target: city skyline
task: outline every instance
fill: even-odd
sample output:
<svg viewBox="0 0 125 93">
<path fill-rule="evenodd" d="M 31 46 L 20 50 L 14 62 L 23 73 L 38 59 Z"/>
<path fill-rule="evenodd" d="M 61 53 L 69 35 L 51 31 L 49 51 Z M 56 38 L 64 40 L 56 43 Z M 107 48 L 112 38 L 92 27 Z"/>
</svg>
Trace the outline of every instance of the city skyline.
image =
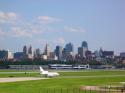
<svg viewBox="0 0 125 93">
<path fill-rule="evenodd" d="M 13 51 L 9 49 L 1 48 L 0 50 L 3 51 L 9 51 L 14 54 L 14 53 L 18 53 L 18 52 L 26 54 L 33 54 L 31 55 L 36 54 L 34 53 L 38 50 L 41 54 L 49 55 L 48 52 L 52 52 L 50 53 L 56 52 L 56 49 L 60 50 L 58 49 L 61 48 L 62 53 L 63 51 L 66 52 L 72 53 L 76 55 L 77 54 L 79 54 L 79 52 L 86 51 L 90 51 L 92 53 L 96 53 L 98 51 L 99 53 L 100 49 L 102 51 L 110 51 L 114 52 L 114 55 L 117 56 L 118 56 L 122 53 L 124 53 L 124 51 L 123 51 L 118 54 L 115 53 L 115 51 L 105 49 L 101 47 L 99 49 L 95 49 L 93 50 L 89 49 L 88 44 L 88 42 L 86 41 L 82 41 L 79 47 L 75 48 L 74 49 L 74 44 L 70 42 L 64 45 L 65 46 L 57 45 L 52 49 L 50 45 L 48 44 L 44 44 L 46 45 L 42 47 L 44 48 L 41 48 L 37 47 L 39 48 L 34 48 L 34 47 L 30 45 L 26 45 L 22 46 L 22 48 L 18 51 Z M 80 47 L 80 51 L 79 49 Z M 82 51 L 81 49 L 82 47 Z"/>
<path fill-rule="evenodd" d="M 74 52 L 74 45 L 71 43 L 66 44 L 65 47 L 63 47 L 59 45 L 58 44 L 54 50 L 51 50 L 49 44 L 46 44 L 46 45 L 43 51 L 41 51 L 41 49 L 37 48 L 39 49 L 33 49 L 32 46 L 23 46 L 23 51 L 17 51 L 14 53 L 11 52 L 13 51 L 5 50 L 0 50 L 0 60 L 27 60 L 25 59 L 34 60 L 36 59 L 43 60 L 41 59 L 46 60 L 53 60 L 68 61 L 68 60 L 72 61 L 76 60 L 78 61 L 86 59 L 90 60 L 91 59 L 98 58 L 96 59 L 105 58 L 111 58 L 111 59 L 115 58 L 119 56 L 120 57 L 124 56 L 125 52 L 120 53 L 120 55 L 114 55 L 114 51 L 106 51 L 101 48 L 97 51 L 92 52 L 92 51 L 88 49 L 88 43 L 85 41 L 84 40 L 81 44 L 81 46 L 77 48 L 77 53 Z"/>
<path fill-rule="evenodd" d="M 111 50 L 118 54 L 118 53 L 123 52 L 125 51 L 124 46 L 125 48 L 125 43 L 121 41 L 124 40 L 125 29 L 124 24 L 125 26 L 125 5 L 124 7 L 125 1 L 123 0 L 100 0 L 92 0 L 94 1 L 86 0 L 81 0 L 77 1 L 67 0 L 60 1 L 56 0 L 51 1 L 49 0 L 43 1 L 45 0 L 38 0 L 37 2 L 33 0 L 20 0 L 22 1 L 14 0 L 10 1 L 6 0 L 3 1 L 0 1 L 0 48 L 11 49 L 9 50 L 16 51 L 22 51 L 22 47 L 25 45 L 30 45 L 36 48 L 44 49 L 46 43 L 47 43 L 51 46 L 52 50 L 55 49 L 56 45 L 60 45 L 64 47 L 66 43 L 72 42 L 74 45 L 75 49 L 81 46 L 81 42 L 83 41 L 87 41 L 89 49 L 93 51 L 93 50 L 97 50 L 101 47 L 105 50 Z"/>
</svg>

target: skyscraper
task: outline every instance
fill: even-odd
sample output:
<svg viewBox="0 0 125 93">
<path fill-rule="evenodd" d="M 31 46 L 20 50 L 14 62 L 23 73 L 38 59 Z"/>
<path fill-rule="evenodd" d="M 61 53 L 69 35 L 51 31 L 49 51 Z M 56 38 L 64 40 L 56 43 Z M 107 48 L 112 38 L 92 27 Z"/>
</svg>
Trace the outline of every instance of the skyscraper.
<svg viewBox="0 0 125 93">
<path fill-rule="evenodd" d="M 79 54 L 81 58 L 86 58 L 86 53 L 88 50 L 88 45 L 86 41 L 83 41 L 81 47 L 78 48 L 78 56 Z"/>
<path fill-rule="evenodd" d="M 26 44 L 23 48 L 23 52 L 25 56 L 27 53 L 27 49 Z"/>
<path fill-rule="evenodd" d="M 35 50 L 34 53 L 34 57 L 36 58 L 40 58 L 41 56 L 41 50 L 39 48 Z"/>
<path fill-rule="evenodd" d="M 38 47 L 38 49 L 36 49 L 36 53 L 37 55 L 41 55 L 41 51 Z"/>
<path fill-rule="evenodd" d="M 88 49 L 88 45 L 86 41 L 83 41 L 82 43 L 82 47 Z"/>
<path fill-rule="evenodd" d="M 48 44 L 46 44 L 44 52 L 44 55 L 47 55 L 48 58 L 50 55 L 50 49 Z"/>
<path fill-rule="evenodd" d="M 84 58 L 83 47 L 78 47 L 78 56 L 79 54 L 80 58 L 83 58 L 83 56 Z"/>
<path fill-rule="evenodd" d="M 67 43 L 69 44 L 66 44 L 65 48 L 67 53 L 73 52 L 73 44 L 71 43 Z"/>
<path fill-rule="evenodd" d="M 32 48 L 31 45 L 28 49 L 28 58 L 31 59 L 33 58 L 32 52 Z"/>
<path fill-rule="evenodd" d="M 62 46 L 56 46 L 55 53 L 58 58 L 58 60 L 61 60 L 62 58 L 62 50 L 63 50 Z"/>
<path fill-rule="evenodd" d="M 62 53 L 63 59 L 64 60 L 72 60 L 74 55 L 73 51 L 75 50 L 73 49 L 74 47 L 72 43 L 67 43 L 69 44 L 66 44 L 65 48 L 63 50 L 63 55 Z"/>
<path fill-rule="evenodd" d="M 28 54 L 32 54 L 32 48 L 31 45 L 28 49 Z"/>
</svg>

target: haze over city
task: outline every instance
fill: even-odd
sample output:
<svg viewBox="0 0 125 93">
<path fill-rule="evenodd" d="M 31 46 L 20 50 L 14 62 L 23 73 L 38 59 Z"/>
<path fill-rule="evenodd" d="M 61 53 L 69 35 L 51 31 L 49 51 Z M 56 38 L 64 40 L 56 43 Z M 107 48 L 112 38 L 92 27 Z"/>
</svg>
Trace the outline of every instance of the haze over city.
<svg viewBox="0 0 125 93">
<path fill-rule="evenodd" d="M 75 49 L 80 46 L 82 41 L 87 41 L 90 50 L 97 50 L 101 47 L 105 50 L 111 50 L 116 52 L 114 53 L 119 53 L 123 51 L 125 51 L 124 47 L 125 47 L 124 39 L 125 31 L 125 1 L 123 0 L 69 0 L 37 0 L 39 1 L 33 0 L 13 0 L 7 1 L 9 0 L 2 0 L 4 1 L 0 1 L 0 48 L 7 49 L 9 49 L 13 51 L 22 51 L 22 47 L 25 45 L 31 45 L 35 48 L 44 48 L 46 43 L 48 43 L 52 49 L 54 49 L 56 45 L 60 45 L 64 46 L 67 43 L 71 42 L 75 45 Z"/>
</svg>

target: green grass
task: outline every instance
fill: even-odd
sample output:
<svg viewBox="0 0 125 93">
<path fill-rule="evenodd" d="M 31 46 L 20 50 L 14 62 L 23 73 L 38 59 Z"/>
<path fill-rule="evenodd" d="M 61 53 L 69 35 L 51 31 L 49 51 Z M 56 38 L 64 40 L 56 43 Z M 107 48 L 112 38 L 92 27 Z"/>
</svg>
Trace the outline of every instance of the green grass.
<svg viewBox="0 0 125 93">
<path fill-rule="evenodd" d="M 86 70 L 88 71 L 84 70 L 80 70 L 82 71 L 67 71 L 69 72 L 65 71 L 67 72 L 63 71 L 65 72 L 61 71 L 60 72 L 59 71 L 60 75 L 59 77 L 63 78 L 61 77 L 74 76 L 98 76 L 113 75 L 125 75 L 125 71 L 123 70 Z M 0 70 L 0 78 L 3 77 L 11 77 L 9 76 L 18 77 L 40 77 L 39 71 L 35 70 L 3 70 L 3 73 L 2 70 Z"/>
<path fill-rule="evenodd" d="M 69 91 L 68 93 L 73 93 L 72 89 L 74 88 L 78 88 L 78 89 L 82 86 L 89 85 L 93 85 L 98 86 L 103 85 L 107 85 L 119 82 L 124 82 L 125 80 L 125 76 L 120 76 L 104 77 L 99 77 L 98 76 L 115 75 L 125 75 L 125 71 L 118 71 L 120 70 L 114 71 L 109 70 L 111 71 L 105 70 L 107 71 L 99 70 L 101 71 L 97 70 L 99 71 L 86 71 L 70 72 L 59 72 L 61 75 L 59 77 L 47 79 L 45 80 L 28 81 L 17 82 L 7 83 L 0 83 L 0 93 L 47 93 L 47 89 L 48 89 L 48 93 L 61 93 L 61 87 L 64 90 L 62 90 L 63 92 L 62 93 L 66 93 L 68 87 Z M 27 77 L 32 76 L 36 77 L 39 76 L 39 73 L 30 73 L 26 75 L 22 73 L 20 74 L 9 74 L 12 75 L 15 77 L 22 77 L 26 76 Z M 6 74 L 0 74 L 0 77 L 7 77 L 10 75 Z M 89 77 L 69 77 L 71 76 L 91 76 Z M 96 76 L 98 77 L 91 77 L 92 76 Z M 54 88 L 55 90 L 57 92 L 54 92 Z M 82 92 L 79 93 L 83 93 L 84 92 L 80 90 Z M 79 91 L 79 90 L 75 90 L 75 91 Z M 67 77 L 68 75 L 68 79 Z"/>
<path fill-rule="evenodd" d="M 96 70 L 92 71 L 86 71 L 72 72 L 60 72 L 61 76 L 94 76 L 107 75 L 125 75 L 125 71 L 121 70 L 122 71 L 115 70 L 117 71 L 111 70 Z"/>
</svg>

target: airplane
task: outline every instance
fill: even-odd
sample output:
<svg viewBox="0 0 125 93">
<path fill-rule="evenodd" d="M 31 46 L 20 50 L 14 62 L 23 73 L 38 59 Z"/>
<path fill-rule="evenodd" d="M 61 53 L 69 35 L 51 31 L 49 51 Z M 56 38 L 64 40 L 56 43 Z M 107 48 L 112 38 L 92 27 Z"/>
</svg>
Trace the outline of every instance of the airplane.
<svg viewBox="0 0 125 93">
<path fill-rule="evenodd" d="M 47 77 L 54 77 L 59 76 L 59 73 L 55 72 L 51 72 L 45 71 L 40 65 L 40 73 L 41 75 L 45 75 Z"/>
</svg>

